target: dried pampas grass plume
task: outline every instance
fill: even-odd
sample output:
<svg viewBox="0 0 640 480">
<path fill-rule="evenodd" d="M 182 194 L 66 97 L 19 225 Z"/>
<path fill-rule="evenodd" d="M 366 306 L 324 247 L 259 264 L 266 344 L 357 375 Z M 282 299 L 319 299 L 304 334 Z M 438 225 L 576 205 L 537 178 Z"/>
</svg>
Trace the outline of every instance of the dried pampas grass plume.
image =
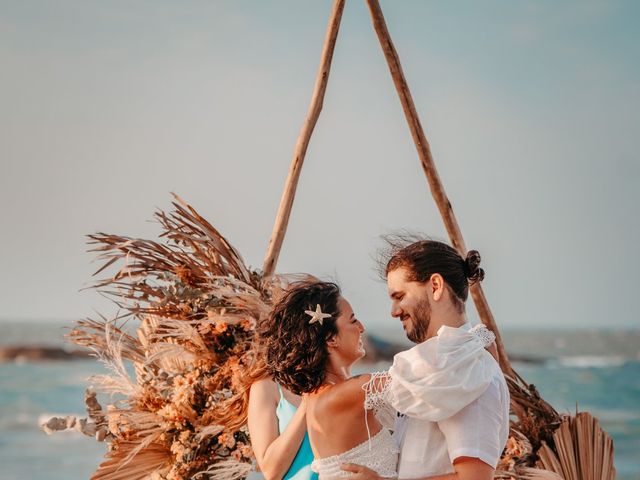
<svg viewBox="0 0 640 480">
<path fill-rule="evenodd" d="M 248 268 L 237 251 L 216 229 L 180 198 L 174 195 L 173 211 L 158 211 L 154 216 L 162 230 L 158 241 L 101 233 L 89 236 L 90 251 L 96 253 L 101 264 L 95 275 L 106 275 L 94 283 L 93 288 L 114 301 L 120 311 L 114 318 L 102 317 L 78 321 L 67 336 L 71 341 L 92 351 L 109 373 L 92 377 L 92 390 L 86 391 L 87 418 L 50 418 L 42 428 L 48 433 L 74 428 L 109 445 L 105 460 L 91 478 L 101 480 L 210 478 L 233 480 L 246 476 L 252 467 L 253 454 L 245 425 L 249 382 L 260 376 L 264 369 L 254 344 L 255 327 L 269 311 L 273 295 L 277 295 L 286 282 L 276 276 L 266 281 L 259 272 Z M 108 395 L 108 403 L 104 409 L 97 401 L 96 392 Z"/>
</svg>

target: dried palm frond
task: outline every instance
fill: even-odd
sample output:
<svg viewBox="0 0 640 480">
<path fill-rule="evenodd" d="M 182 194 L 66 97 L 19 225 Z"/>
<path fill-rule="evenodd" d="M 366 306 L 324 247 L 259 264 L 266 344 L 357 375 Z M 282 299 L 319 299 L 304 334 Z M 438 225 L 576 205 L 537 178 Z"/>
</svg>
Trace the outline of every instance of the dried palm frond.
<svg viewBox="0 0 640 480">
<path fill-rule="evenodd" d="M 225 276 L 229 275 L 250 285 L 255 275 L 246 268 L 243 260 L 238 252 L 215 228 L 179 197 L 174 194 L 175 201 L 173 205 L 176 210 L 168 215 L 163 212 L 157 212 L 156 217 L 164 228 L 165 232 L 163 236 L 170 238 L 176 243 L 190 246 L 192 251 L 200 253 L 194 258 L 202 260 L 201 264 L 205 267 L 208 272 L 216 272 L 220 275 Z"/>
<path fill-rule="evenodd" d="M 499 465 L 496 478 L 561 478 L 565 480 L 612 480 L 616 477 L 613 462 L 613 441 L 600 427 L 597 420 L 587 412 L 581 412 L 573 416 L 561 415 L 542 399 L 534 386 L 527 383 L 515 373 L 515 378 L 507 377 L 511 398 L 511 411 L 518 419 L 513 423 L 510 437 Z"/>
<path fill-rule="evenodd" d="M 151 444 L 139 450 L 133 458 L 135 461 L 126 462 L 127 458 L 140 446 L 140 442 L 126 442 L 122 441 L 114 445 L 113 449 L 106 454 L 106 459 L 98 468 L 95 473 L 91 476 L 91 480 L 143 480 L 153 473 L 167 469 L 166 465 L 171 461 L 171 453 L 163 444 Z"/>
<path fill-rule="evenodd" d="M 565 480 L 557 474 L 548 470 L 526 467 L 522 467 L 510 472 L 496 471 L 494 477 L 495 479 L 514 480 Z"/>
<path fill-rule="evenodd" d="M 568 416 L 564 418 L 559 428 L 554 432 L 553 437 L 556 452 L 545 442 L 539 452 L 539 465 L 544 468 L 558 473 L 566 480 L 615 480 L 614 456 L 613 443 L 611 437 L 601 429 L 597 419 L 587 412 L 581 412 L 573 416 Z"/>
<path fill-rule="evenodd" d="M 207 309 L 189 309 L 191 301 L 202 296 L 206 298 L 212 283 L 217 278 L 233 278 L 237 286 L 241 283 L 264 296 L 269 290 L 264 288 L 260 274 L 248 270 L 239 254 L 222 235 L 192 208 L 175 195 L 174 211 L 168 214 L 162 211 L 156 212 L 156 217 L 165 232 L 160 236 L 169 239 L 169 244 L 164 245 L 154 241 L 101 233 L 90 235 L 89 245 L 97 245 L 90 250 L 99 254 L 98 259 L 104 263 L 95 274 L 101 273 L 116 262 L 122 262 L 121 268 L 111 277 L 97 282 L 94 287 L 112 298 L 123 308 L 133 312 L 155 314 L 170 318 L 201 318 Z"/>
</svg>

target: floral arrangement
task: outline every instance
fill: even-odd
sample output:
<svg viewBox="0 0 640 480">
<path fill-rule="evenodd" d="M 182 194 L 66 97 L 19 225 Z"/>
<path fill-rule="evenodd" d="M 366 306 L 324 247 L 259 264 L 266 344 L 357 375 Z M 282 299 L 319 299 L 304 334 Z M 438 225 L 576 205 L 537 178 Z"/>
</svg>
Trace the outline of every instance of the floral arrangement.
<svg viewBox="0 0 640 480">
<path fill-rule="evenodd" d="M 248 393 L 251 382 L 265 374 L 259 344 L 255 336 L 257 324 L 268 314 L 273 300 L 287 284 L 282 277 L 263 278 L 260 272 L 249 270 L 239 254 L 217 230 L 180 198 L 174 195 L 173 211 L 154 214 L 162 229 L 161 242 L 100 233 L 88 236 L 101 264 L 96 276 L 117 265 L 115 272 L 92 286 L 113 300 L 123 313 L 114 318 L 81 319 L 68 335 L 72 342 L 92 350 L 111 373 L 93 377 L 85 395 L 87 418 L 51 418 L 42 428 L 48 433 L 72 428 L 109 445 L 105 458 L 91 478 L 97 480 L 164 480 L 203 479 L 234 480 L 246 477 L 253 467 L 253 454 L 246 425 Z M 590 414 L 561 415 L 540 397 L 536 389 L 515 373 L 508 380 L 513 418 L 510 436 L 494 478 L 517 480 L 597 479 L 608 480 L 615 478 L 612 441 Z M 111 395 L 105 409 L 98 400 L 98 393 Z"/>
<path fill-rule="evenodd" d="M 193 209 L 176 196 L 172 213 L 157 212 L 155 216 L 162 227 L 164 243 L 100 233 L 88 237 L 102 265 L 97 274 L 117 263 L 119 267 L 114 274 L 96 283 L 95 288 L 115 301 L 125 313 L 113 319 L 80 320 L 68 336 L 72 342 L 91 349 L 109 370 L 110 374 L 93 377 L 85 398 L 88 416 L 85 420 L 72 417 L 51 419 L 43 428 L 48 432 L 73 428 L 108 444 L 106 458 L 91 478 L 104 480 L 149 478 L 170 480 L 213 477 L 223 479 L 244 478 L 251 469 L 253 454 L 245 424 L 249 383 L 263 372 L 254 344 L 254 333 L 257 322 L 268 313 L 272 297 L 281 287 L 279 278 L 264 281 L 260 274 L 247 268 L 239 254 L 222 235 Z M 98 393 L 111 395 L 110 403 L 103 409 L 97 398 Z"/>
</svg>

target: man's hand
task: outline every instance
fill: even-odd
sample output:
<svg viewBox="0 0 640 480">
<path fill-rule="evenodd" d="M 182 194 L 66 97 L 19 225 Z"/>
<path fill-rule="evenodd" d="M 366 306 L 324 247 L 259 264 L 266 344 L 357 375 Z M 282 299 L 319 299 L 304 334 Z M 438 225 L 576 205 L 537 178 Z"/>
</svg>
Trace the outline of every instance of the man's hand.
<svg viewBox="0 0 640 480">
<path fill-rule="evenodd" d="M 425 477 L 420 480 L 493 480 L 495 471 L 493 468 L 477 458 L 471 457 L 459 457 L 454 460 L 453 466 L 456 472 L 449 474 Z"/>
<path fill-rule="evenodd" d="M 454 462 L 455 473 L 438 476 L 434 476 L 426 477 L 420 480 L 493 480 L 494 469 L 479 459 L 470 457 L 459 457 Z M 349 472 L 353 474 L 350 478 L 356 480 L 388 480 L 389 477 L 381 477 L 374 471 L 366 467 L 356 464 L 349 463 L 341 465 L 341 470 Z"/>
<path fill-rule="evenodd" d="M 341 465 L 341 470 L 354 474 L 348 478 L 355 480 L 380 480 L 387 479 L 390 477 L 383 477 L 379 476 L 376 472 L 366 467 L 356 464 L 349 463 Z"/>
</svg>

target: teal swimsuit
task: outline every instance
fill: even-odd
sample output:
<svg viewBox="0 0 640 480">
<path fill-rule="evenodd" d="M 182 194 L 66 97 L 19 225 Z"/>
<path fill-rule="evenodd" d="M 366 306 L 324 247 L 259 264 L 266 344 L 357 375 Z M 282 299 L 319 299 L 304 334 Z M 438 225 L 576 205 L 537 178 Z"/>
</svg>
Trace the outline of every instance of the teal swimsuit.
<svg viewBox="0 0 640 480">
<path fill-rule="evenodd" d="M 284 476 L 282 480 L 317 480 L 319 475 L 311 470 L 311 464 L 314 459 L 309 440 L 308 433 L 305 432 L 304 438 L 296 455 L 290 467 Z M 278 390 L 280 394 L 280 400 L 277 406 L 276 413 L 279 425 L 279 431 L 282 433 L 298 409 L 285 399 L 280 385 L 278 383 Z"/>
</svg>

